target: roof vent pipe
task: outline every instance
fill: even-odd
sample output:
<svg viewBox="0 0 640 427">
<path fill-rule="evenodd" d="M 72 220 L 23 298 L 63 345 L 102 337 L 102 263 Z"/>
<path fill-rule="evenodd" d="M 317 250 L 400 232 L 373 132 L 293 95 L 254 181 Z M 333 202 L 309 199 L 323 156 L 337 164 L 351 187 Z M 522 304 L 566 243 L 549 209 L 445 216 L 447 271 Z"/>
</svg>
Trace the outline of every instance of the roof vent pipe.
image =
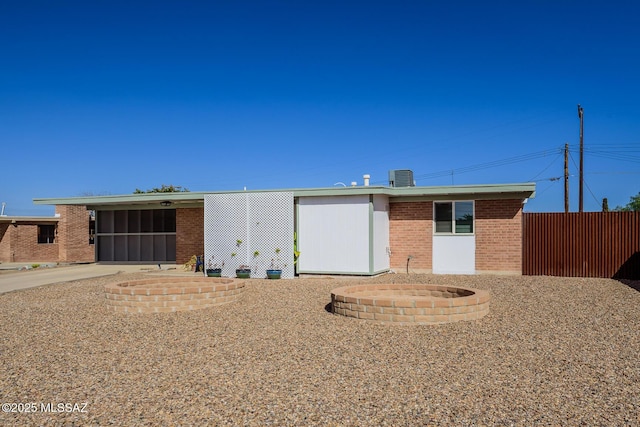
<svg viewBox="0 0 640 427">
<path fill-rule="evenodd" d="M 363 175 L 364 186 L 369 186 L 370 184 L 370 175 L 368 174 L 364 174 L 366 175 Z"/>
<path fill-rule="evenodd" d="M 353 187 L 357 186 L 357 182 L 356 181 L 352 181 L 351 184 L 352 188 Z"/>
</svg>

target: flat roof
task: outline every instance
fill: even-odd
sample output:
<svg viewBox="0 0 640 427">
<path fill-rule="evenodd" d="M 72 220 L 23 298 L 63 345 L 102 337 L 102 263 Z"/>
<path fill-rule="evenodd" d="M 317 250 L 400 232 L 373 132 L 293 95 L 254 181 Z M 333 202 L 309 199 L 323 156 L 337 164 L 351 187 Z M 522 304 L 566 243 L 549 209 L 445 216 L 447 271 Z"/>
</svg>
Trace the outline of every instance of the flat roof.
<svg viewBox="0 0 640 427">
<path fill-rule="evenodd" d="M 92 209 L 104 206 L 135 206 L 146 205 L 164 202 L 171 202 L 170 207 L 192 207 L 203 206 L 205 196 L 212 194 L 228 194 L 274 192 L 293 192 L 294 197 L 326 197 L 364 195 L 385 195 L 389 197 L 391 202 L 425 200 L 497 199 L 523 199 L 535 197 L 535 183 L 525 183 L 476 185 L 433 186 L 394 187 L 382 186 L 361 186 L 300 189 L 284 189 L 221 191 L 177 192 L 167 193 L 143 193 L 119 195 L 70 197 L 66 198 L 33 198 L 34 205 L 82 205 Z"/>
<path fill-rule="evenodd" d="M 60 217 L 54 216 L 8 216 L 4 215 L 0 217 L 0 223 L 14 223 L 35 222 L 59 222 Z"/>
</svg>

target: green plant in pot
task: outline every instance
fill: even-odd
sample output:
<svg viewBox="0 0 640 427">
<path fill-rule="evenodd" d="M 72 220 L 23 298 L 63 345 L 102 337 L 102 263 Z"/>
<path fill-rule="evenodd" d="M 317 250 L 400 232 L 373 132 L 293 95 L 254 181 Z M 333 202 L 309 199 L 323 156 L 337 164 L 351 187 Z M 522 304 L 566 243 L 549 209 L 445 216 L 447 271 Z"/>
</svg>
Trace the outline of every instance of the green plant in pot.
<svg viewBox="0 0 640 427">
<path fill-rule="evenodd" d="M 220 263 L 214 263 L 214 256 L 210 257 L 207 263 L 206 274 L 209 277 L 221 277 L 222 269 L 224 266 L 224 260 Z"/>
<path fill-rule="evenodd" d="M 236 267 L 236 277 L 239 278 L 250 278 L 251 270 L 250 266 L 243 264 L 242 264 Z M 242 240 L 238 239 L 235 244 L 239 248 L 240 248 L 243 242 Z M 234 252 L 230 254 L 233 259 L 237 254 L 238 253 Z"/>
<path fill-rule="evenodd" d="M 276 257 L 272 258 L 270 268 L 266 270 L 268 280 L 269 279 L 281 279 L 282 270 L 287 264 L 281 264 L 279 255 L 281 250 L 277 247 L 275 250 Z"/>
<path fill-rule="evenodd" d="M 251 273 L 251 268 L 247 265 L 243 264 L 236 267 L 236 277 L 239 278 L 249 278 Z M 233 258 L 237 255 L 235 252 L 231 254 L 232 259 Z"/>
<path fill-rule="evenodd" d="M 242 279 L 250 278 L 251 270 L 250 266 L 246 265 L 242 264 L 244 265 L 239 265 L 236 270 L 236 277 L 239 278 L 244 278 Z"/>
</svg>

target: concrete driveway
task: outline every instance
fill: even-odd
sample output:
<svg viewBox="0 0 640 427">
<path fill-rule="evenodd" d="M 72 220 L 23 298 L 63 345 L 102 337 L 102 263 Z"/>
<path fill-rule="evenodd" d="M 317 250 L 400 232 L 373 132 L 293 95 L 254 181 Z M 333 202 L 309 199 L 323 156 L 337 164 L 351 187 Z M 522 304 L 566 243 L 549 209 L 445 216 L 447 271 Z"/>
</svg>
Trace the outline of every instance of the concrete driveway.
<svg viewBox="0 0 640 427">
<path fill-rule="evenodd" d="M 0 276 L 0 294 L 13 291 L 64 282 L 118 274 L 120 272 L 141 272 L 150 271 L 155 267 L 152 265 L 116 265 L 86 264 L 62 266 L 58 266 L 50 268 L 42 267 L 37 269 L 17 271 L 16 268 L 30 264 L 1 264 L 0 269 L 5 270 Z M 167 267 L 163 265 L 163 270 Z"/>
</svg>

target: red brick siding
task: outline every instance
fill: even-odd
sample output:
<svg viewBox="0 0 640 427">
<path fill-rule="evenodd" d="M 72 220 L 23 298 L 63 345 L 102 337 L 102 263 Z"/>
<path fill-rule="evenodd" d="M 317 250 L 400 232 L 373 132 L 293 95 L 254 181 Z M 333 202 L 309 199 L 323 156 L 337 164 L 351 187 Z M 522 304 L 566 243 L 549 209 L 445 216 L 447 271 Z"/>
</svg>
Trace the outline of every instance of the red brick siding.
<svg viewBox="0 0 640 427">
<path fill-rule="evenodd" d="M 204 252 L 204 208 L 178 208 L 176 211 L 176 263 L 180 264 L 185 263 L 194 255 L 202 255 Z"/>
<path fill-rule="evenodd" d="M 520 200 L 479 200 L 475 202 L 476 272 L 500 272 L 521 274 L 522 268 L 522 204 Z M 408 255 L 413 255 L 409 264 L 411 272 L 423 272 L 432 270 L 433 201 L 403 202 L 390 204 L 390 242 L 391 252 L 390 267 L 397 272 L 406 273 Z"/>
<path fill-rule="evenodd" d="M 477 200 L 475 205 L 476 249 L 476 271 L 505 272 L 521 274 L 522 270 L 522 204 L 520 200 L 507 199 L 509 200 Z"/>
<path fill-rule="evenodd" d="M 0 262 L 11 262 L 11 244 L 12 242 L 11 231 L 14 227 L 7 223 L 0 223 Z"/>
<path fill-rule="evenodd" d="M 62 262 L 95 262 L 95 254 L 94 245 L 89 244 L 89 226 L 90 214 L 85 206 L 56 206 L 56 213 L 60 214 L 60 220 L 58 224 L 58 232 L 57 241 L 60 247 L 59 260 Z"/>
<path fill-rule="evenodd" d="M 58 262 L 59 243 L 43 244 L 38 244 L 38 224 L 29 222 L 20 222 L 16 226 L 10 225 L 5 236 L 10 233 L 10 252 L 8 262 Z"/>
<path fill-rule="evenodd" d="M 56 224 L 56 231 L 55 242 L 51 244 L 38 244 L 38 222 L 18 221 L 16 225 L 10 224 L 0 224 L 0 262 L 91 262 L 95 261 L 93 245 L 89 245 L 89 213 L 84 206 L 57 206 L 56 211 L 60 216 L 57 222 L 53 221 L 44 222 L 41 224 Z"/>
<path fill-rule="evenodd" d="M 390 224 L 389 236 L 391 252 L 390 268 L 398 272 L 406 273 L 408 256 L 411 255 L 410 270 L 415 272 L 432 270 L 433 202 L 428 201 L 422 202 L 409 202 L 391 203 L 389 212 Z"/>
</svg>

